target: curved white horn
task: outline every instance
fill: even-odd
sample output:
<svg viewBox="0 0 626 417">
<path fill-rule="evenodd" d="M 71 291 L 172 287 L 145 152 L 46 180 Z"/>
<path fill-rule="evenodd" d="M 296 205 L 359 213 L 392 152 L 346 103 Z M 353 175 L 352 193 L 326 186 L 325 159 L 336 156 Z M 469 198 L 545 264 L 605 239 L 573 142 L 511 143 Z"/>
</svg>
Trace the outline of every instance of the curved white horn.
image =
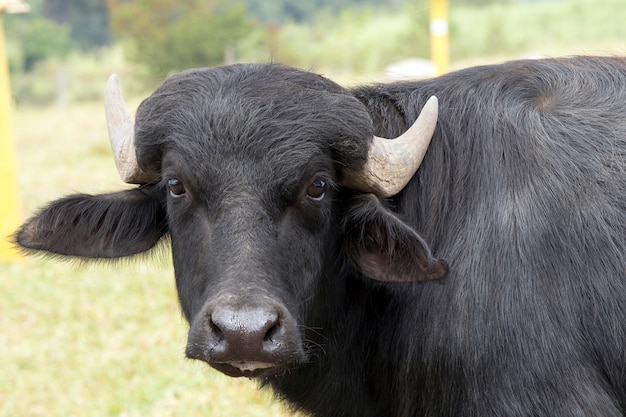
<svg viewBox="0 0 626 417">
<path fill-rule="evenodd" d="M 158 176 L 153 173 L 141 170 L 138 165 L 136 155 L 134 143 L 134 121 L 127 109 L 123 97 L 118 76 L 114 74 L 109 77 L 106 85 L 104 101 L 105 103 L 105 113 L 110 141 L 116 165 L 121 178 L 124 182 L 134 184 L 145 184 L 158 181 Z"/>
<path fill-rule="evenodd" d="M 413 176 L 419 167 L 428 148 L 436 126 L 438 115 L 438 99 L 433 95 L 425 104 L 418 118 L 407 131 L 395 139 L 386 139 L 374 136 L 368 155 L 368 160 L 361 171 L 348 173 L 345 183 L 347 187 L 360 191 L 373 193 L 382 197 L 390 197 L 400 192 Z"/>
</svg>

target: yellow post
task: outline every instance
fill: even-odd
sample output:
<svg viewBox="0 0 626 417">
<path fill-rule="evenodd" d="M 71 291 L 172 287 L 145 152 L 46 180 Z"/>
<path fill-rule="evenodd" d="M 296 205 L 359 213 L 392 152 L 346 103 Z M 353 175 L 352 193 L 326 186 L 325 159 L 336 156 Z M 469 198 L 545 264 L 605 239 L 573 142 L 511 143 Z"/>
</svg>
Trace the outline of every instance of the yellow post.
<svg viewBox="0 0 626 417">
<path fill-rule="evenodd" d="M 5 48 L 3 23 L 2 18 L 4 9 L 0 3 L 0 262 L 9 262 L 19 258 L 19 252 L 13 247 L 10 238 L 21 222 L 21 207 L 17 183 L 17 170 L 12 128 L 11 109 L 11 98 L 7 56 Z"/>
<path fill-rule="evenodd" d="M 447 0 L 431 0 L 430 30 L 431 38 L 431 59 L 435 66 L 437 75 L 445 74 L 448 70 L 449 58 L 449 41 L 448 18 L 448 11 Z"/>
</svg>

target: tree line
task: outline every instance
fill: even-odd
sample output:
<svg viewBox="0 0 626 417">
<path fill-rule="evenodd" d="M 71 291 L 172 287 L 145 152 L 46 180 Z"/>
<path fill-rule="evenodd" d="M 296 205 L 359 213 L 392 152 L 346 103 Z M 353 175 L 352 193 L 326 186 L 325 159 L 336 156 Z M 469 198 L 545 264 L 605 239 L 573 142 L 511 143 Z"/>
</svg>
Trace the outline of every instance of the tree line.
<svg viewBox="0 0 626 417">
<path fill-rule="evenodd" d="M 73 51 L 92 52 L 115 43 L 122 44 L 129 60 L 142 64 L 152 75 L 160 76 L 181 68 L 221 64 L 234 54 L 238 45 L 245 40 L 249 49 L 260 48 L 277 51 L 277 33 L 283 25 L 312 23 L 321 16 L 336 16 L 347 11 L 357 13 L 366 8 L 397 10 L 404 7 L 428 8 L 429 0 L 176 0 L 27 0 L 33 10 L 27 14 L 5 16 L 9 43 L 9 60 L 12 71 L 30 72 L 40 62 L 50 58 L 63 58 Z M 475 3 L 513 0 L 451 0 L 457 2 Z"/>
</svg>

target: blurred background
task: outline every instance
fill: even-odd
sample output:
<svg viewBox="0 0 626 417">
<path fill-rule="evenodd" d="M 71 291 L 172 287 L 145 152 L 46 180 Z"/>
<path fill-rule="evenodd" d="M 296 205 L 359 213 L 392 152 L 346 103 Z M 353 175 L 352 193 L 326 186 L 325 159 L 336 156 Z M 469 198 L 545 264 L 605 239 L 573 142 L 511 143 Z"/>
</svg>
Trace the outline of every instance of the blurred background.
<svg viewBox="0 0 626 417">
<path fill-rule="evenodd" d="M 187 68 L 253 61 L 275 61 L 319 72 L 343 85 L 411 77 L 430 77 L 436 72 L 430 60 L 430 0 L 26 0 L 29 13 L 2 14 L 11 86 L 10 113 L 1 142 L 9 144 L 0 155 L 0 167 L 14 170 L 17 193 L 1 192 L 0 209 L 17 199 L 22 220 L 47 201 L 75 192 L 100 193 L 127 187 L 118 177 L 110 151 L 102 107 L 103 86 L 110 73 L 119 73 L 131 112 L 168 75 Z M 0 262 L 0 417 L 135 416 L 283 416 L 294 415 L 246 379 L 229 379 L 203 365 L 184 360 L 187 326 L 179 312 L 167 247 L 154 254 L 112 264 L 87 264 L 21 256 L 11 262 Z M 449 70 L 519 58 L 581 54 L 626 55 L 626 0 L 448 0 Z M 14 180 L 3 171 L 3 191 Z"/>
<path fill-rule="evenodd" d="M 431 0 L 71 0 L 29 0 L 30 13 L 5 15 L 7 49 L 14 97 L 19 105 L 60 105 L 101 99 L 102 83 L 110 72 L 120 72 L 126 89 L 131 94 L 148 94 L 166 75 L 191 67 L 212 66 L 227 63 L 271 60 L 320 72 L 342 82 L 351 83 L 355 80 L 378 80 L 390 64 L 430 57 L 429 22 Z M 551 56 L 569 54 L 621 54 L 626 50 L 626 0 L 449 0 L 449 28 L 451 68 L 528 56 Z"/>
</svg>

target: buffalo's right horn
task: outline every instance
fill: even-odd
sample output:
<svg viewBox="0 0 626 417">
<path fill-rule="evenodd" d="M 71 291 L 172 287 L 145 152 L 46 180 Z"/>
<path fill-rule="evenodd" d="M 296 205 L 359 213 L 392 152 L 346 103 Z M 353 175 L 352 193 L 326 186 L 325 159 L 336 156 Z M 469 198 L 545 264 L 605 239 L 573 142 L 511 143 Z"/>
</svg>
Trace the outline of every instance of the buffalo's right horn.
<svg viewBox="0 0 626 417">
<path fill-rule="evenodd" d="M 370 147 L 366 164 L 360 171 L 348 171 L 342 185 L 363 192 L 373 193 L 382 197 L 390 197 L 400 192 L 411 179 L 419 167 L 428 148 L 437 123 L 438 113 L 438 99 L 433 95 L 425 104 L 418 118 L 410 128 L 400 136 L 394 139 L 387 139 L 374 136 Z"/>
<path fill-rule="evenodd" d="M 106 85 L 104 101 L 105 103 L 105 113 L 110 140 L 116 166 L 121 177 L 124 182 L 132 184 L 143 184 L 154 183 L 160 179 L 155 173 L 142 170 L 139 166 L 137 161 L 134 140 L 134 121 L 127 109 L 123 97 L 118 76 L 114 74 L 109 77 Z"/>
</svg>

